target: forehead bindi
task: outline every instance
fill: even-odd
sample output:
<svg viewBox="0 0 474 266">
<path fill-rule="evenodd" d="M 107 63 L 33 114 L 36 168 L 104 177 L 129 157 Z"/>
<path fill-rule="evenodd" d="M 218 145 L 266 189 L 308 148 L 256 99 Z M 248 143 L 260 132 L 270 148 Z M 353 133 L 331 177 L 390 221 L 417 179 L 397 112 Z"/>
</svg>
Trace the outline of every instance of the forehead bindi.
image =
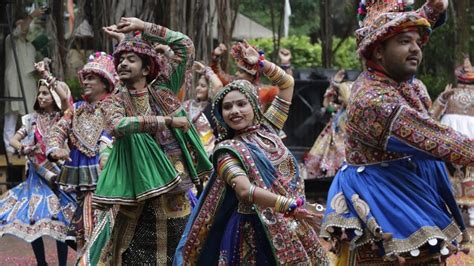
<svg viewBox="0 0 474 266">
<path fill-rule="evenodd" d="M 241 92 L 237 91 L 231 91 L 224 97 L 223 102 L 224 103 L 230 103 L 242 101 L 246 101 L 247 99 Z"/>
</svg>

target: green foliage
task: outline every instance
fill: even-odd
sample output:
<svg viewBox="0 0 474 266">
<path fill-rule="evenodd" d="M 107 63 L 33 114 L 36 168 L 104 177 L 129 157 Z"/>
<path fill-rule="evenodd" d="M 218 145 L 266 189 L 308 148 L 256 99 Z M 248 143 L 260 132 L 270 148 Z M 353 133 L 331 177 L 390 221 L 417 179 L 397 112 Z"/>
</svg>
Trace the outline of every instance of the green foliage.
<svg viewBox="0 0 474 266">
<path fill-rule="evenodd" d="M 357 47 L 356 45 L 356 41 L 354 37 L 349 37 L 343 42 L 336 52 L 333 59 L 333 64 L 336 68 L 351 69 L 362 69 L 361 61 L 359 59 L 356 51 Z M 334 38 L 333 45 L 338 45 L 336 44 L 340 42 L 339 38 Z"/>
<path fill-rule="evenodd" d="M 81 98 L 81 94 L 82 90 L 80 82 L 77 76 L 75 76 L 65 80 L 65 82 L 69 87 L 71 91 L 71 93 L 74 99 L 74 101 L 80 100 Z"/>
<path fill-rule="evenodd" d="M 417 77 L 417 78 L 421 80 L 425 85 L 432 100 L 434 101 L 440 93 L 444 91 L 445 87 L 450 81 L 451 77 L 447 75 L 440 75 L 436 76 L 428 74 L 422 74 Z"/>
<path fill-rule="evenodd" d="M 295 35 L 288 38 L 281 38 L 281 47 L 288 49 L 292 52 L 292 64 L 294 68 L 308 68 L 321 66 L 321 55 L 322 51 L 320 43 L 311 44 L 308 36 L 295 36 Z M 356 46 L 354 38 L 351 37 L 346 39 L 336 53 L 334 58 L 335 66 L 339 68 L 352 69 L 360 69 L 360 64 L 356 52 Z M 253 40 L 249 40 L 249 42 L 265 52 L 266 56 L 269 57 L 273 51 L 273 44 L 272 39 L 255 39 Z M 333 43 L 338 43 L 339 39 L 335 38 Z"/>
<path fill-rule="evenodd" d="M 291 36 L 288 38 L 281 38 L 281 47 L 288 49 L 292 52 L 292 63 L 293 67 L 298 68 L 307 68 L 316 66 L 321 65 L 321 46 L 318 44 L 311 44 L 308 36 Z M 264 39 L 259 39 L 249 40 L 249 42 L 265 52 L 266 57 L 271 60 L 276 61 L 277 60 L 269 58 L 273 52 L 273 43 L 272 39 L 266 38 Z"/>
</svg>

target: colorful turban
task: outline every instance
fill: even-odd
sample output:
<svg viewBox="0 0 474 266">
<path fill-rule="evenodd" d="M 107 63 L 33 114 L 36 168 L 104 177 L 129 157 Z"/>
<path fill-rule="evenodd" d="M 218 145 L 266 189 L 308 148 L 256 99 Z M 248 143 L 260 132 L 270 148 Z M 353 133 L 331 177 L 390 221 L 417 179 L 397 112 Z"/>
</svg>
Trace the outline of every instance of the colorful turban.
<svg viewBox="0 0 474 266">
<path fill-rule="evenodd" d="M 109 83 L 109 91 L 113 91 L 118 81 L 118 76 L 114 64 L 112 56 L 107 54 L 104 52 L 97 52 L 90 55 L 88 62 L 78 73 L 79 78 L 82 86 L 86 75 L 92 73 L 106 79 Z"/>
<path fill-rule="evenodd" d="M 370 59 L 372 51 L 375 45 L 393 36 L 403 32 L 416 31 L 420 33 L 422 45 L 427 43 L 431 29 L 430 21 L 427 19 L 423 8 L 418 11 L 413 11 L 413 1 L 405 0 L 362 0 L 358 9 L 358 15 L 360 27 L 356 32 L 357 50 L 358 54 L 366 59 Z"/>
<path fill-rule="evenodd" d="M 466 84 L 473 84 L 474 82 L 474 69 L 472 65 L 471 64 L 469 57 L 467 55 L 464 57 L 464 61 L 463 64 L 455 69 L 455 74 L 459 83 Z"/>
</svg>

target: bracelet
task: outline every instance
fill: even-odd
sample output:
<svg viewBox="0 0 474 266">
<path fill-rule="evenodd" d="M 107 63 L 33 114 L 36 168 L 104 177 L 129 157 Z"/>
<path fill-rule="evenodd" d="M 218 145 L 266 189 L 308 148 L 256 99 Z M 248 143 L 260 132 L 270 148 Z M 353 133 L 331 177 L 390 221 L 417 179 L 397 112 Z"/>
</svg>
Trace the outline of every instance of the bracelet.
<svg viewBox="0 0 474 266">
<path fill-rule="evenodd" d="M 258 53 L 259 53 L 259 56 L 258 63 L 261 68 L 265 67 L 264 66 L 264 62 L 265 58 L 264 53 L 261 49 Z"/>
<path fill-rule="evenodd" d="M 252 203 L 254 202 L 254 195 L 256 188 L 256 186 L 252 184 L 250 187 L 248 195 L 248 201 Z"/>
<path fill-rule="evenodd" d="M 291 203 L 288 207 L 288 209 L 285 213 L 284 216 L 287 217 L 294 215 L 295 210 L 300 207 L 304 205 L 304 201 L 305 202 L 303 198 L 298 198 L 298 199 L 292 202 Z"/>
</svg>

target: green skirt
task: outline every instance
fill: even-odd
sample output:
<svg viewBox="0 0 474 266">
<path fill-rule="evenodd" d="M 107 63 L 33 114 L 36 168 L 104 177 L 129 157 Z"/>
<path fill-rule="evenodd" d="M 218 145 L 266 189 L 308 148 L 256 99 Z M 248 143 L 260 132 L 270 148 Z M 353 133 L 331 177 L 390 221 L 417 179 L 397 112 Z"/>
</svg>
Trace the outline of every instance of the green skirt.
<svg viewBox="0 0 474 266">
<path fill-rule="evenodd" d="M 132 134 L 115 140 L 113 149 L 104 168 L 100 174 L 93 200 L 94 205 L 112 204 L 131 205 L 135 205 L 139 202 L 166 193 L 172 189 L 181 181 L 180 177 L 162 150 L 149 134 Z"/>
</svg>

